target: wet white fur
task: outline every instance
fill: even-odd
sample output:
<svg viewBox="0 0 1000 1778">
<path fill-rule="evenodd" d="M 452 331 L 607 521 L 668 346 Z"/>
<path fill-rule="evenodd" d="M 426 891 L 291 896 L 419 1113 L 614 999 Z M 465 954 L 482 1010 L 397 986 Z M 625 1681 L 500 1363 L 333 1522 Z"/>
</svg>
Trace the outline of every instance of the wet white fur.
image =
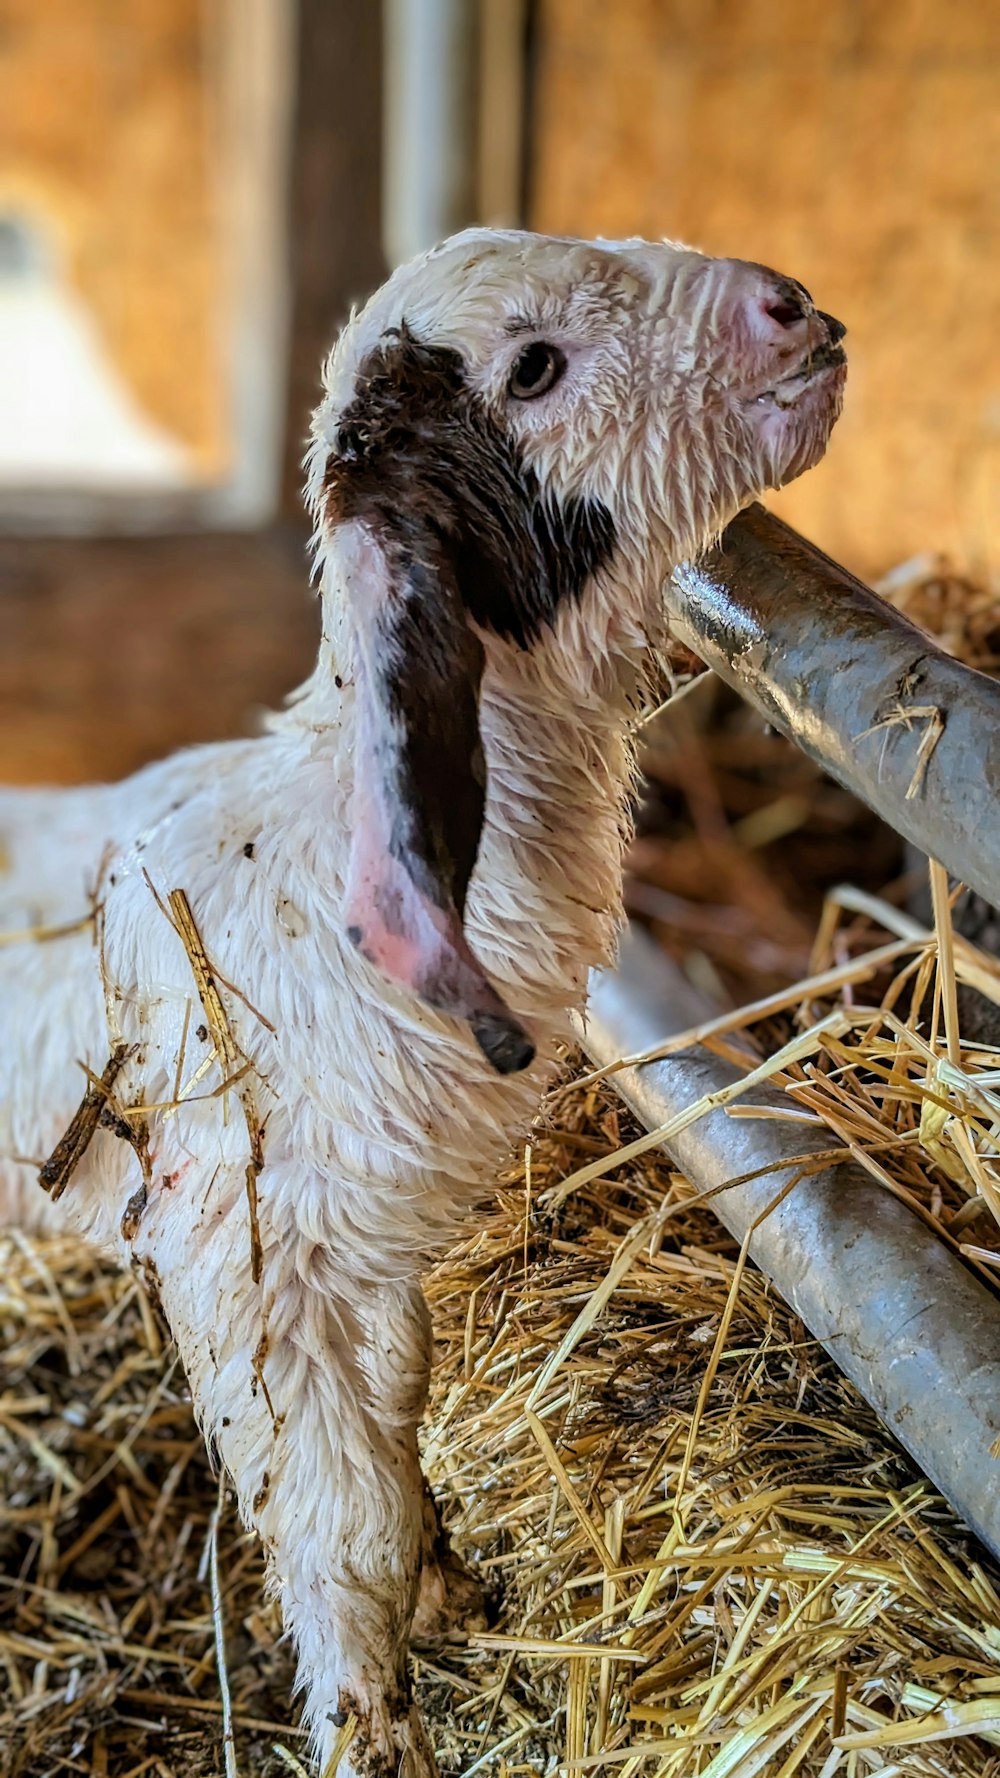
<svg viewBox="0 0 1000 1778">
<path fill-rule="evenodd" d="M 819 457 L 839 402 L 834 384 L 786 409 L 759 396 L 775 380 L 774 331 L 754 306 L 769 274 L 668 246 L 588 244 L 477 231 L 400 270 L 345 331 L 330 361 L 308 469 L 322 575 L 324 641 L 313 677 L 258 739 L 184 752 L 113 787 L 0 794 L 0 930 L 71 922 L 103 903 L 103 979 L 94 931 L 0 947 L 0 1186 L 9 1220 L 70 1224 L 156 1281 L 198 1408 L 268 1552 L 272 1579 L 294 1638 L 318 1758 L 330 1751 L 336 1711 L 357 1706 L 363 1728 L 343 1776 L 429 1778 L 434 1762 L 406 1691 L 406 1644 L 421 1558 L 421 1488 L 415 1434 L 426 1386 L 430 1339 L 418 1281 L 421 1267 L 490 1184 L 513 1139 L 529 1125 L 571 1009 L 582 1005 L 589 969 L 611 958 L 621 917 L 621 868 L 634 756 L 628 732 L 648 647 L 660 638 L 659 587 L 671 564 L 702 546 L 745 501 Z M 340 916 L 352 793 L 352 610 L 360 598 L 386 596 L 369 539 L 353 525 L 331 535 L 322 516 L 322 480 L 340 409 L 353 397 L 357 366 L 387 327 L 405 320 L 416 336 L 461 350 L 473 383 L 516 430 L 548 491 L 596 494 L 611 509 L 620 542 L 613 563 L 528 653 L 489 637 L 480 716 L 490 785 L 485 827 L 465 920 L 471 946 L 537 1040 L 539 1061 L 525 1074 L 499 1078 L 464 1027 L 385 983 L 344 938 Z M 265 1267 L 260 1286 L 251 1281 L 246 1120 L 215 1056 L 178 1110 L 149 1113 L 152 1189 L 131 1244 L 119 1225 L 141 1175 L 130 1146 L 102 1129 L 54 1209 L 34 1177 L 115 1041 L 133 1050 L 114 1092 L 119 1106 L 170 1104 L 212 1052 L 184 946 L 156 899 L 178 887 L 187 894 L 218 981 L 266 1136 L 258 1208 Z M 515 405 L 504 398 L 511 363 L 532 333 L 510 334 L 513 319 L 562 344 L 570 369 L 548 399 Z"/>
</svg>

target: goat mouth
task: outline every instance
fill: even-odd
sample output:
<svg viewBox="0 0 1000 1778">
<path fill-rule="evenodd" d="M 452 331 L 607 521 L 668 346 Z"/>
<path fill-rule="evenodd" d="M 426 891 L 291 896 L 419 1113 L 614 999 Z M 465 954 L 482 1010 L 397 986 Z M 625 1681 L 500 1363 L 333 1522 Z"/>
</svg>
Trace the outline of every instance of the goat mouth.
<svg viewBox="0 0 1000 1778">
<path fill-rule="evenodd" d="M 809 352 L 796 368 L 771 386 L 758 392 L 753 399 L 757 402 L 769 404 L 785 409 L 794 405 L 805 391 L 825 378 L 829 372 L 841 370 L 846 364 L 846 351 L 838 342 L 831 341 Z"/>
</svg>

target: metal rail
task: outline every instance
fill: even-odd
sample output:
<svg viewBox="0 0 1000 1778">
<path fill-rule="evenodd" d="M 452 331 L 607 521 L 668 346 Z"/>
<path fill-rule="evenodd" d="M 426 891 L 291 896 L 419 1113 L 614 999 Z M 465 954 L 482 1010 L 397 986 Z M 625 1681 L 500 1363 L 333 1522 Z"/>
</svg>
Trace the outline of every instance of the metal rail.
<svg viewBox="0 0 1000 1778">
<path fill-rule="evenodd" d="M 749 1253 L 919 1465 L 996 1557 L 1000 1558 L 1000 1465 L 989 1449 L 1000 1433 L 1000 1303 L 915 1215 L 853 1164 L 830 1167 L 800 1182 L 762 1222 L 750 1240 Z M 663 1145 L 677 1166 L 703 1192 L 765 1165 L 775 1169 L 750 1183 L 724 1189 L 710 1200 L 712 1209 L 740 1242 L 791 1177 L 783 1161 L 831 1145 L 828 1133 L 772 1120 L 733 1119 L 718 1109 Z M 661 951 L 641 932 L 627 934 L 618 971 L 593 976 L 589 1012 L 579 1038 L 599 1066 L 646 1049 L 698 1023 L 713 1013 Z M 648 1129 L 658 1127 L 698 1099 L 740 1077 L 739 1071 L 700 1048 L 613 1075 L 615 1085 Z"/>
<path fill-rule="evenodd" d="M 1000 901 L 1000 683 L 950 658 L 936 643 L 853 576 L 760 506 L 753 506 L 730 523 L 717 550 L 677 571 L 666 590 L 674 633 L 826 770 L 902 834 L 995 905 Z"/>
</svg>

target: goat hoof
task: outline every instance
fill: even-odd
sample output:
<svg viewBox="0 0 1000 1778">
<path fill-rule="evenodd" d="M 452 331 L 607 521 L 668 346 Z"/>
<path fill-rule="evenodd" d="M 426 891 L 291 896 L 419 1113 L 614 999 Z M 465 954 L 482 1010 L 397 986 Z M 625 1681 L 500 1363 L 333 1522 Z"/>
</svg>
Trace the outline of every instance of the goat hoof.
<svg viewBox="0 0 1000 1778">
<path fill-rule="evenodd" d="M 329 1763 L 336 1741 L 337 1719 L 350 1714 L 356 1719 L 355 1733 L 338 1761 L 336 1778 L 439 1778 L 439 1768 L 415 1705 L 409 1703 L 394 1711 L 388 1708 L 385 1699 L 367 1708 L 352 1695 L 341 1690 L 338 1714 L 330 1719 L 333 1726 L 329 1734 L 320 1735 L 317 1751 L 319 1755 L 318 1770 L 327 1778 Z"/>
<path fill-rule="evenodd" d="M 448 1645 L 465 1643 L 472 1634 L 486 1630 L 488 1623 L 482 1586 L 451 1546 L 446 1538 L 442 1538 L 433 1556 L 423 1567 L 410 1635 L 411 1647 L 431 1653 Z"/>
</svg>

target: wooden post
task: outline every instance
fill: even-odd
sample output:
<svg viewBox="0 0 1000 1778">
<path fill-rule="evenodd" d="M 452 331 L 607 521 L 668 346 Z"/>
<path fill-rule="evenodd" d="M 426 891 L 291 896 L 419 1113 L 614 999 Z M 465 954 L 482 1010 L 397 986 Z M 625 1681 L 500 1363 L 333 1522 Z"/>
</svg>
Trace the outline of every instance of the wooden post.
<svg viewBox="0 0 1000 1778">
<path fill-rule="evenodd" d="M 373 0 L 299 0 L 297 83 L 289 209 L 289 247 L 292 278 L 292 307 L 282 508 L 286 518 L 301 517 L 302 457 L 310 415 L 319 395 L 321 362 L 354 302 L 364 298 L 386 275 L 381 239 L 382 7 Z"/>
</svg>

